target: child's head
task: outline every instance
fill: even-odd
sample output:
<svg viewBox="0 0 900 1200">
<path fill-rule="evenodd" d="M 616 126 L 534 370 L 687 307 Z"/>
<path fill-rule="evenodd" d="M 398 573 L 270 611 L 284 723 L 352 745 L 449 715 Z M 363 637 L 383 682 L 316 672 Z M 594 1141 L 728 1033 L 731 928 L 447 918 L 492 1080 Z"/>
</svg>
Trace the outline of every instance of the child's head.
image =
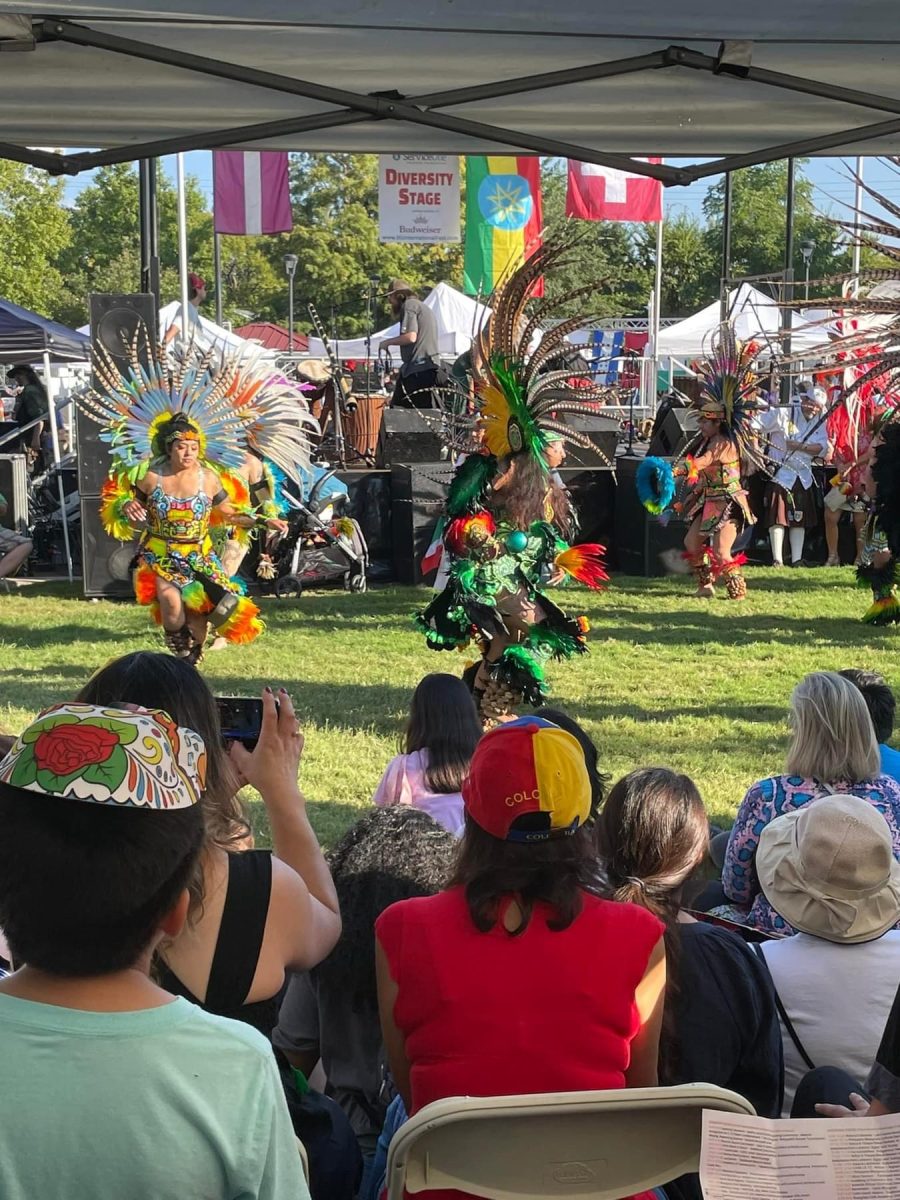
<svg viewBox="0 0 900 1200">
<path fill-rule="evenodd" d="M 482 732 L 482 728 L 471 692 L 461 679 L 446 673 L 432 673 L 423 678 L 413 694 L 403 747 L 406 753 L 427 749 L 429 762 L 426 777 L 429 788 L 435 793 L 451 793 L 458 792 L 467 773 L 470 761 Z"/>
<path fill-rule="evenodd" d="M 448 882 L 457 855 L 458 841 L 427 814 L 407 805 L 371 809 L 347 832 L 328 857 L 340 905 L 343 925 L 341 938 L 329 957 L 316 969 L 320 982 L 349 995 L 356 1009 L 377 1008 L 374 948 L 374 924 L 379 915 L 393 903 L 410 898 L 431 895 L 441 890 Z"/>
<path fill-rule="evenodd" d="M 73 703 L 49 708 L 21 734 L 0 765 L 0 921 L 16 965 L 28 965 L 58 976 L 85 977 L 103 975 L 138 965 L 166 932 L 174 936 L 186 910 L 186 889 L 204 836 L 200 800 L 205 778 L 205 746 L 196 732 L 177 726 L 166 713 L 141 709 L 128 710 Z"/>
</svg>

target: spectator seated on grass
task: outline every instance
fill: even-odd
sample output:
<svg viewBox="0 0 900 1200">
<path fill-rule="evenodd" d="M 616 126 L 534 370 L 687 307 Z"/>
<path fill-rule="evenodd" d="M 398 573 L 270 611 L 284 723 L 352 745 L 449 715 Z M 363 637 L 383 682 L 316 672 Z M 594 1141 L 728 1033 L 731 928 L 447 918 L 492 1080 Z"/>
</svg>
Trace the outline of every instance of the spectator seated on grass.
<svg viewBox="0 0 900 1200">
<path fill-rule="evenodd" d="M 742 802 L 728 842 L 722 878 L 726 906 L 711 910 L 767 933 L 782 935 L 793 933 L 789 924 L 777 914 L 761 892 L 755 862 L 760 835 L 765 826 L 777 817 L 834 794 L 859 796 L 880 812 L 890 828 L 894 857 L 900 856 L 900 784 L 881 772 L 880 757 L 872 721 L 859 689 L 835 672 L 815 672 L 805 677 L 793 690 L 790 714 L 792 737 L 783 774 L 754 782 Z"/>
<path fill-rule="evenodd" d="M 193 883 L 191 911 L 183 931 L 161 949 L 163 986 L 214 1013 L 244 1020 L 269 1036 L 275 1024 L 286 971 L 312 968 L 330 952 L 340 933 L 338 903 L 328 868 L 306 814 L 306 803 L 296 781 L 303 741 L 289 696 L 281 690 L 278 713 L 270 688 L 263 693 L 263 724 L 257 747 L 252 753 L 234 743 L 226 754 L 215 701 L 203 678 L 191 665 L 170 655 L 139 651 L 112 661 L 93 676 L 78 695 L 82 701 L 106 705 L 133 703 L 163 708 L 183 724 L 198 731 L 208 746 L 208 783 L 203 802 L 206 834 L 199 870 Z M 272 831 L 273 851 L 244 850 L 249 830 L 236 792 L 243 782 L 252 784 L 262 796 Z"/>
<path fill-rule="evenodd" d="M 440 1098 L 650 1086 L 655 1084 L 665 981 L 663 923 L 639 906 L 617 904 L 605 899 L 590 831 L 591 787 L 580 745 L 572 735 L 536 717 L 521 717 L 482 736 L 463 787 L 467 822 L 451 887 L 432 897 L 407 900 L 389 907 L 376 922 L 376 963 L 381 1020 L 392 1077 L 410 1115 Z"/>
<path fill-rule="evenodd" d="M 900 867 L 893 857 L 890 832 L 882 816 L 869 804 L 854 796 L 831 796 L 772 821 L 762 833 L 757 853 L 757 871 L 764 894 L 774 909 L 798 934 L 756 947 L 769 968 L 780 1003 L 785 1062 L 784 1116 L 814 1116 L 814 1102 L 829 1098 L 800 1082 L 811 1068 L 837 1067 L 855 1079 L 863 1078 L 873 1061 L 900 977 L 900 932 L 894 928 L 900 918 Z"/>
<path fill-rule="evenodd" d="M 482 729 L 471 691 L 460 678 L 444 673 L 433 673 L 425 676 L 415 689 L 402 742 L 403 751 L 388 764 L 373 798 L 376 806 L 408 805 L 426 812 L 447 830 L 457 836 L 461 835 L 464 825 L 462 796 L 460 790 Z"/>
<path fill-rule="evenodd" d="M 397 901 L 434 894 L 446 885 L 454 866 L 458 841 L 426 813 L 406 805 L 369 811 L 344 836 L 328 857 L 344 921 L 341 938 L 331 954 L 317 968 L 291 978 L 272 1040 L 294 1066 L 308 1077 L 320 1060 L 327 1079 L 326 1093 L 338 1102 L 350 1120 L 367 1164 L 371 1161 L 393 1091 L 385 1082 L 385 1063 L 377 1002 L 374 925 L 381 912 Z M 367 1183 L 362 1184 L 360 1195 L 366 1194 Z"/>
<path fill-rule="evenodd" d="M 681 908 L 684 885 L 706 856 L 709 838 L 708 818 L 698 790 L 688 777 L 658 766 L 634 771 L 614 785 L 599 815 L 595 829 L 600 856 L 615 899 L 644 907 L 664 922 L 668 981 L 666 1007 L 660 1047 L 659 1081 L 669 1085 L 704 1081 L 738 1092 L 751 1102 L 761 1117 L 779 1116 L 782 1082 L 782 1047 L 773 989 L 765 969 L 741 937 L 725 929 L 697 921 Z M 701 1197 L 698 1177 L 691 1175 L 666 1186 L 669 1197 Z"/>
<path fill-rule="evenodd" d="M 881 772 L 900 783 L 900 752 L 888 744 L 893 734 L 896 705 L 895 697 L 883 677 L 875 672 L 856 669 L 846 669 L 838 673 L 857 687 L 862 695 L 870 714 L 879 748 Z"/>
<path fill-rule="evenodd" d="M 25 730 L 0 765 L 0 918 L 17 970 L 0 982 L 0 1039 L 5 1083 L 0 1135 L 0 1194 L 7 1200 L 123 1200 L 174 1200 L 202 1197 L 308 1198 L 295 1139 L 270 1044 L 248 1025 L 213 1016 L 158 987 L 149 977 L 151 958 L 162 940 L 178 937 L 189 910 L 188 886 L 203 844 L 202 803 L 206 750 L 200 736 L 163 713 L 64 703 L 47 710 Z"/>
</svg>

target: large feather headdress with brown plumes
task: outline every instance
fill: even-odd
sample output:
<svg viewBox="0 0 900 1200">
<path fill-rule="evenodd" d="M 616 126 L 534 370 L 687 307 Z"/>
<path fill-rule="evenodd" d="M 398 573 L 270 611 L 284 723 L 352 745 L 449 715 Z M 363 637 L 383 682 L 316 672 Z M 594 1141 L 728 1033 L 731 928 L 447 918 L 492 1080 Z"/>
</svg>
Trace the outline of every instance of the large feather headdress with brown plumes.
<svg viewBox="0 0 900 1200">
<path fill-rule="evenodd" d="M 587 365 L 573 367 L 564 360 L 572 356 L 574 348 L 567 338 L 589 320 L 584 315 L 562 319 L 551 325 L 562 304 L 597 289 L 593 286 L 570 293 L 559 300 L 531 305 L 538 282 L 544 275 L 570 264 L 582 234 L 568 228 L 549 237 L 498 284 L 488 301 L 492 313 L 475 334 L 473 352 L 483 381 L 478 389 L 477 412 L 470 422 L 459 415 L 459 395 L 443 388 L 440 399 L 451 433 L 447 439 L 458 449 L 474 449 L 479 439 L 498 458 L 526 452 L 543 463 L 543 453 L 550 442 L 561 438 L 583 447 L 592 445 L 587 437 L 564 422 L 567 415 L 596 413 L 599 405 L 619 397 L 618 389 L 596 386 Z"/>
<path fill-rule="evenodd" d="M 759 382 L 754 363 L 761 350 L 758 342 L 738 340 L 732 323 L 725 322 L 712 334 L 704 358 L 696 367 L 701 383 L 701 395 L 695 404 L 701 415 L 723 423 L 744 460 L 765 471 L 766 465 L 757 447 L 753 429 L 753 420 L 761 405 Z"/>
</svg>

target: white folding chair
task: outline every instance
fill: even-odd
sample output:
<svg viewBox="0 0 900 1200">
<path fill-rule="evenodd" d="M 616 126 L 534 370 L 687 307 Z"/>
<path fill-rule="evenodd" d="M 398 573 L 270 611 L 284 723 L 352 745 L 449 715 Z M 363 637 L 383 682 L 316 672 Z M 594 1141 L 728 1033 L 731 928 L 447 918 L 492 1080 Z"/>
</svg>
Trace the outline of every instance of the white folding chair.
<svg viewBox="0 0 900 1200">
<path fill-rule="evenodd" d="M 754 1115 L 753 1107 L 739 1095 L 713 1085 L 693 1084 L 675 1087 L 480 1098 L 449 1098 L 427 1105 L 397 1132 L 390 1145 L 387 1169 L 388 1200 L 400 1200 L 405 1190 L 413 1195 L 429 1189 L 456 1188 L 490 1200 L 551 1200 L 556 1197 L 580 1197 L 592 1200 L 617 1200 L 699 1170 L 703 1109 Z"/>
</svg>

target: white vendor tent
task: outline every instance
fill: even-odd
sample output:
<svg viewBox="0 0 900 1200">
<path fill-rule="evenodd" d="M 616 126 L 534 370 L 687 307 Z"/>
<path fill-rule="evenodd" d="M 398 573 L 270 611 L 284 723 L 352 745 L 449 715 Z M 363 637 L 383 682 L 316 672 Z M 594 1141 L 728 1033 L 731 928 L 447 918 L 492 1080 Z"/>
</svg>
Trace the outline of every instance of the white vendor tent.
<svg viewBox="0 0 900 1200">
<path fill-rule="evenodd" d="M 777 338 L 781 327 L 782 311 L 772 298 L 747 283 L 743 283 L 729 294 L 728 314 L 734 325 L 737 336 L 742 340 L 759 340 L 763 346 Z M 721 321 L 721 304 L 716 301 L 693 315 L 662 330 L 659 335 L 658 354 L 660 358 L 675 358 L 683 361 L 701 356 L 708 350 L 711 337 Z M 792 352 L 799 353 L 821 347 L 827 340 L 827 326 L 821 322 L 821 314 L 817 314 L 819 320 L 811 321 L 794 312 L 792 317 L 791 338 Z"/>
<path fill-rule="evenodd" d="M 215 347 L 222 350 L 236 351 L 252 347 L 260 353 L 265 354 L 256 343 L 243 338 L 208 319 L 195 308 L 189 304 L 190 327 L 191 337 L 200 350 L 205 350 Z M 167 333 L 174 328 L 179 333 L 181 329 L 181 306 L 179 302 L 173 301 L 159 310 L 159 337 L 165 341 Z M 90 335 L 90 325 L 84 325 L 77 330 L 81 334 Z"/>
<path fill-rule="evenodd" d="M 900 153 L 900 72 L 896 70 L 897 0 L 759 0 L 753 5 L 728 5 L 719 0 L 635 0 L 628 4 L 547 4 L 545 0 L 384 0 L 333 0 L 328 6 L 300 0 L 69 0 L 32 10 L 25 0 L 0 0 L 0 47 L 4 52 L 0 99 L 4 119 L 0 155 L 70 174 L 108 163 L 223 146 L 319 151 L 529 154 L 568 157 L 685 184 L 745 165 L 811 154 Z M 691 158 L 691 164 L 630 161 L 638 155 Z M 102 147 L 63 156 L 40 147 Z"/>
<path fill-rule="evenodd" d="M 441 355 L 457 356 L 469 349 L 474 335 L 491 313 L 490 309 L 442 282 L 429 293 L 422 303 L 434 312 L 437 322 Z M 367 338 L 343 339 L 332 345 L 340 360 L 365 359 L 367 351 Z M 371 335 L 371 357 L 377 356 L 379 342 L 384 338 L 395 336 L 399 333 L 399 323 L 390 326 Z M 321 339 L 309 337 L 308 353 L 314 357 L 322 357 L 325 352 Z M 399 361 L 399 348 L 391 347 L 392 357 Z"/>
</svg>

